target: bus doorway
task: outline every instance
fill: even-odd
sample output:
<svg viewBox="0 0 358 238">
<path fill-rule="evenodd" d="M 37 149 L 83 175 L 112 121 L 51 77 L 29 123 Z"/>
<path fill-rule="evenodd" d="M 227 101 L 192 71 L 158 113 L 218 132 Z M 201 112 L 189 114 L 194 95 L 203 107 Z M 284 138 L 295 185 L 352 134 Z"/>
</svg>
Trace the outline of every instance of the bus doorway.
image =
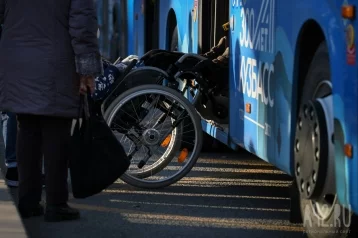
<svg viewBox="0 0 358 238">
<path fill-rule="evenodd" d="M 229 22 L 229 18 L 230 0 L 199 0 L 199 26 L 201 26 L 201 29 L 199 29 L 199 53 L 203 53 L 208 52 L 211 48 L 217 44 L 221 37 L 225 36 L 225 32 L 222 27 L 222 25 Z"/>
<path fill-rule="evenodd" d="M 158 0 L 146 0 L 145 3 L 145 52 L 147 52 L 153 49 L 155 49 L 159 48 L 159 13 L 160 1 Z"/>
<path fill-rule="evenodd" d="M 207 55 L 217 64 L 220 65 L 218 73 L 213 74 L 213 81 L 217 82 L 217 85 L 211 95 L 211 100 L 204 102 L 202 102 L 196 107 L 200 114 L 207 120 L 212 120 L 219 124 L 223 131 L 228 131 L 229 123 L 229 71 L 228 60 L 219 57 L 227 54 L 229 43 L 228 38 L 223 43 L 224 45 L 220 44 L 220 50 L 216 49 L 216 53 Z M 212 48 L 218 44 L 221 38 L 225 36 L 228 37 L 229 32 L 224 30 L 223 25 L 229 21 L 229 10 L 231 1 L 227 0 L 199 0 L 199 16 L 198 53 L 203 54 L 208 53 Z M 212 137 L 205 134 L 204 140 L 206 145 L 210 145 L 209 147 L 215 148 L 215 150 L 231 151 L 229 148 L 220 143 Z M 220 62 L 216 61 L 220 59 Z"/>
</svg>

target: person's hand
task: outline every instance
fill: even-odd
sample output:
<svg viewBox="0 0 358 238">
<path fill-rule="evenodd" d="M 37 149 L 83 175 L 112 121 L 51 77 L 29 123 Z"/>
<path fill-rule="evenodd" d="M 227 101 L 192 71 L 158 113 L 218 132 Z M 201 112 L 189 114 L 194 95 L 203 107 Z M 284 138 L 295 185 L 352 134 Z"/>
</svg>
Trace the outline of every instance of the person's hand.
<svg viewBox="0 0 358 238">
<path fill-rule="evenodd" d="M 93 76 L 82 76 L 84 75 L 80 76 L 80 84 L 79 93 L 83 95 L 86 95 L 88 91 L 89 89 L 92 95 L 93 94 L 95 89 L 95 80 Z"/>
</svg>

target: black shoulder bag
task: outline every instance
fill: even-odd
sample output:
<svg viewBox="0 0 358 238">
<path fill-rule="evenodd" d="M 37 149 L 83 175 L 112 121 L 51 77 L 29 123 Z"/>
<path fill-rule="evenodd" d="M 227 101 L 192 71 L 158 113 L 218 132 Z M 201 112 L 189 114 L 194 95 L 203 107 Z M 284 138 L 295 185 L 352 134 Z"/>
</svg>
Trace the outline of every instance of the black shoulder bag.
<svg viewBox="0 0 358 238">
<path fill-rule="evenodd" d="M 91 96 L 81 96 L 81 104 L 78 117 L 73 128 L 72 139 L 72 145 L 71 157 L 69 162 L 73 196 L 76 198 L 85 198 L 99 193 L 115 182 L 129 167 L 130 161 L 124 149 L 111 130 L 104 119 L 99 105 L 96 105 Z"/>
</svg>

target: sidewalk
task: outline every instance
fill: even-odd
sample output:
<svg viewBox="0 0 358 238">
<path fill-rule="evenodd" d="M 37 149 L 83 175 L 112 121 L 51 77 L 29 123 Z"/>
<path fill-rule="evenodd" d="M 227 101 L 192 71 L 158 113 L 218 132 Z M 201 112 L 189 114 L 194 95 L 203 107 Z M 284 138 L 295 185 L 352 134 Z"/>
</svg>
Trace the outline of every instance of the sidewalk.
<svg viewBox="0 0 358 238">
<path fill-rule="evenodd" d="M 1 172 L 0 173 L 0 238 L 26 238 L 27 236 L 22 222 L 19 216 L 13 201 L 9 193 Z"/>
</svg>

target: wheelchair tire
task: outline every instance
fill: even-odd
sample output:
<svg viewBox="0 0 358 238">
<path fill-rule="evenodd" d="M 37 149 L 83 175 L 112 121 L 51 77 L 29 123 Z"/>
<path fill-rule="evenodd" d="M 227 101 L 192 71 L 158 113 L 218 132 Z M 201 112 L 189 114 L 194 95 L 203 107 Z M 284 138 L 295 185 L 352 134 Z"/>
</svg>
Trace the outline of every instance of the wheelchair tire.
<svg viewBox="0 0 358 238">
<path fill-rule="evenodd" d="M 203 143 L 201 122 L 200 118 L 192 104 L 178 92 L 165 86 L 152 84 L 148 84 L 146 85 L 138 86 L 130 89 L 117 97 L 111 104 L 106 111 L 104 117 L 106 121 L 110 124 L 110 120 L 111 114 L 113 117 L 113 111 L 117 105 L 123 105 L 132 98 L 143 95 L 148 94 L 155 94 L 155 93 L 173 98 L 177 102 L 184 108 L 188 115 L 192 120 L 196 137 L 195 142 L 194 149 L 190 158 L 184 167 L 168 179 L 163 180 L 155 181 L 142 180 L 141 178 L 131 176 L 128 171 L 122 175 L 121 180 L 135 187 L 144 188 L 150 188 L 150 189 L 166 187 L 178 181 L 191 171 L 196 162 L 199 157 Z M 159 166 L 154 169 L 156 170 L 163 170 L 170 163 L 172 159 L 171 160 L 167 160 Z M 176 143 L 173 148 L 181 147 L 181 143 Z"/>
<path fill-rule="evenodd" d="M 104 107 L 104 111 L 108 110 L 109 105 L 120 95 L 130 89 L 139 86 L 147 84 L 162 84 L 162 82 L 159 78 L 166 78 L 168 77 L 165 71 L 159 69 L 154 67 L 147 66 L 134 69 L 130 72 L 122 79 L 121 78 L 120 86 L 116 91 L 115 93 L 116 97 L 111 97 L 109 101 L 102 107 Z"/>
<path fill-rule="evenodd" d="M 158 160 L 159 162 L 160 163 L 155 163 L 149 170 L 140 172 L 136 174 L 136 177 L 141 178 L 146 178 L 158 173 L 164 169 L 173 159 L 175 155 L 174 153 L 175 151 L 180 149 L 182 145 L 181 141 L 183 136 L 182 137 L 183 129 L 183 124 L 180 124 L 176 129 L 174 139 L 171 139 L 171 140 L 167 147 L 167 151 L 163 154 L 162 159 Z M 109 123 L 111 122 L 109 121 L 108 121 L 112 115 L 116 113 L 116 106 L 120 103 L 122 98 L 121 97 L 117 97 L 110 105 L 104 115 L 105 120 Z"/>
</svg>

